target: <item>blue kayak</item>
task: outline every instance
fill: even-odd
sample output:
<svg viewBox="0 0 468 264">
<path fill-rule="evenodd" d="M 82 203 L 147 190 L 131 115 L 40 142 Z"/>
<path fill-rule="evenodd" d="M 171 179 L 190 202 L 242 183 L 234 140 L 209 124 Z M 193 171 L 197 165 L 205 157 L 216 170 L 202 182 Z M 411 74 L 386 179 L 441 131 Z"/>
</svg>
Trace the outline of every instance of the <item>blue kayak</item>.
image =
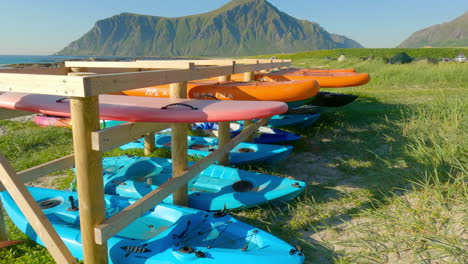
<svg viewBox="0 0 468 264">
<path fill-rule="evenodd" d="M 320 113 L 316 113 L 312 114 L 288 114 L 276 115 L 270 118 L 268 122 L 268 126 L 271 127 L 284 127 L 289 126 L 306 127 L 310 126 L 316 122 L 320 117 Z M 238 121 L 241 123 L 244 121 Z"/>
<path fill-rule="evenodd" d="M 216 211 L 226 209 L 243 209 L 270 202 L 285 202 L 299 195 L 306 186 L 305 182 L 270 175 L 217 165 L 211 165 L 188 183 L 189 195 L 189 207 L 207 211 Z M 152 191 L 172 177 L 172 160 L 161 158 L 153 158 L 133 156 L 120 156 L 103 158 L 104 188 L 106 194 L 119 195 L 125 197 L 138 199 Z M 166 198 L 164 202 L 173 203 L 172 195 Z M 151 185 L 144 181 L 149 178 L 153 181 Z M 195 162 L 189 162 L 190 167 Z"/>
<path fill-rule="evenodd" d="M 290 154 L 293 148 L 292 146 L 285 146 L 265 144 L 258 144 L 241 142 L 236 147 L 231 150 L 229 156 L 231 164 L 246 164 L 258 162 L 274 162 L 283 159 Z M 188 155 L 205 157 L 218 148 L 218 138 L 204 137 L 188 136 Z M 162 148 L 160 147 L 170 148 L 171 144 L 171 135 L 165 134 L 157 134 L 155 137 L 155 141 L 156 147 Z M 144 148 L 144 143 L 143 139 L 138 140 L 119 147 L 122 149 L 139 148 Z"/>
<path fill-rule="evenodd" d="M 253 142 L 259 144 L 273 144 L 282 142 L 295 141 L 301 139 L 301 136 L 297 135 L 297 134 L 286 131 L 280 129 L 263 126 L 258 129 L 258 133 L 254 134 Z M 218 136 L 218 123 L 210 123 L 206 122 L 204 123 L 197 123 L 193 124 L 192 129 L 198 130 L 196 129 L 202 130 L 209 134 L 216 136 Z M 243 124 L 235 123 L 230 123 L 230 131 L 232 137 L 236 136 L 243 131 Z"/>
<path fill-rule="evenodd" d="M 287 263 L 298 264 L 304 262 L 304 257 L 302 253 L 287 243 L 268 233 L 239 221 L 228 215 L 221 213 L 209 213 L 194 209 L 176 206 L 162 203 L 156 206 L 108 240 L 108 251 L 109 263 L 116 264 L 126 263 L 139 264 L 197 263 L 201 264 L 220 263 L 230 264 L 249 263 L 264 264 L 275 263 Z M 80 226 L 79 207 L 76 193 L 72 192 L 32 187 L 27 188 L 75 258 L 83 260 Z M 18 228 L 30 238 L 43 246 L 43 244 L 9 194 L 5 191 L 0 193 L 0 197 L 7 213 Z M 106 210 L 106 218 L 111 217 L 134 202 L 135 200 L 106 194 L 105 198 Z"/>
</svg>

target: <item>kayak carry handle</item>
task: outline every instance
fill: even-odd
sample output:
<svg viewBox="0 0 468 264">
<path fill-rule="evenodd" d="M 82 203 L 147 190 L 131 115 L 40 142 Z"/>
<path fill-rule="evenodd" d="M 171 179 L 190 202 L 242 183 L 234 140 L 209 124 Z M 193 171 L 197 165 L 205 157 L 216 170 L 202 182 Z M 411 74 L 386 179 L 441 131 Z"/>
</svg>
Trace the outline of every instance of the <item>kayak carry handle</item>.
<svg viewBox="0 0 468 264">
<path fill-rule="evenodd" d="M 67 97 L 63 97 L 65 98 L 61 98 L 57 100 L 56 99 L 56 103 L 60 103 L 64 100 L 67 100 L 69 98 Z"/>
<path fill-rule="evenodd" d="M 198 110 L 198 108 L 196 107 L 194 107 L 188 104 L 182 103 L 172 103 L 174 104 L 169 104 L 165 106 L 161 107 L 161 109 L 168 109 L 169 106 L 173 106 L 178 105 L 188 107 L 192 109 L 193 110 Z"/>
</svg>

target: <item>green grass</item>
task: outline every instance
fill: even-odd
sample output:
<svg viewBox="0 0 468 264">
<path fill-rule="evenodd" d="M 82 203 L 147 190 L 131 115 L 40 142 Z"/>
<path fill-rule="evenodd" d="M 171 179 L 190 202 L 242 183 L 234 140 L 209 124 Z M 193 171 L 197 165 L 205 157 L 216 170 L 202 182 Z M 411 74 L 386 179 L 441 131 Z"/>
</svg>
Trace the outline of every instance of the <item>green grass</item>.
<svg viewBox="0 0 468 264">
<path fill-rule="evenodd" d="M 272 167 L 258 165 L 245 168 L 306 181 L 308 185 L 307 192 L 288 204 L 272 204 L 234 214 L 239 219 L 271 232 L 292 244 L 301 245 L 305 252 L 307 263 L 468 263 L 467 211 L 468 197 L 467 187 L 468 155 L 468 77 L 465 64 L 451 63 L 433 65 L 429 64 L 388 65 L 379 60 L 363 62 L 353 57 L 342 63 L 297 54 L 294 64 L 299 67 L 326 66 L 332 68 L 354 67 L 358 71 L 371 73 L 372 81 L 365 86 L 330 91 L 359 94 L 358 100 L 348 106 L 323 110 L 321 120 L 313 127 L 306 129 L 288 129 L 305 137 L 295 145 L 294 154 L 283 162 Z M 42 129 L 28 123 L 22 124 L 2 121 L 1 126 L 8 133 L 0 138 L 0 148 L 19 170 L 67 153 L 72 149 L 69 131 L 60 129 Z M 44 249 L 27 240 L 24 244 L 0 250 L 0 263 L 47 263 L 52 261 Z M 27 239 L 8 221 L 8 228 L 13 239 Z M 105 155 L 143 154 L 132 149 L 130 152 L 113 151 Z M 154 155 L 170 155 L 166 152 Z"/>
<path fill-rule="evenodd" d="M 295 60 L 300 59 L 322 59 L 326 57 L 330 57 L 336 59 L 343 54 L 348 57 L 355 58 L 372 56 L 375 58 L 388 58 L 397 55 L 398 53 L 405 52 L 410 56 L 416 58 L 427 57 L 440 59 L 441 58 L 453 58 L 461 52 L 468 52 L 468 48 L 464 47 L 460 47 L 458 48 L 381 48 L 369 49 L 365 48 L 343 49 L 337 49 L 319 50 L 309 51 L 291 54 L 278 54 L 259 56 L 262 58 L 271 58 L 273 55 L 279 59 L 291 59 Z"/>
</svg>

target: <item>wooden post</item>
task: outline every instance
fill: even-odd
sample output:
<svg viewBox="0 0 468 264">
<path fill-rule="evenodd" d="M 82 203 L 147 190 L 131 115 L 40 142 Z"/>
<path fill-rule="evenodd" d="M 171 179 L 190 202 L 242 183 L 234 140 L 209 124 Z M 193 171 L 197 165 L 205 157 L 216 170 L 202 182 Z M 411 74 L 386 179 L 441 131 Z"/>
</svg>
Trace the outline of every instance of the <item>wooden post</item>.
<svg viewBox="0 0 468 264">
<path fill-rule="evenodd" d="M 70 69 L 70 73 L 83 73 L 88 72 L 88 68 L 86 67 L 71 67 Z M 77 75 L 73 75 L 71 76 L 75 76 Z"/>
<path fill-rule="evenodd" d="M 244 81 L 250 81 L 254 80 L 254 72 L 245 72 L 244 75 Z M 253 123 L 253 121 L 251 120 L 244 120 L 244 129 Z M 246 142 L 252 142 L 253 140 L 254 135 L 252 133 L 246 140 Z"/>
<path fill-rule="evenodd" d="M 218 148 L 220 148 L 229 143 L 231 139 L 230 134 L 230 122 L 219 122 L 218 125 Z M 229 153 L 227 153 L 220 158 L 218 162 L 221 165 L 228 166 L 229 164 Z"/>
<path fill-rule="evenodd" d="M 246 82 L 254 80 L 254 72 L 245 72 L 244 75 L 244 81 Z"/>
<path fill-rule="evenodd" d="M 153 132 L 151 133 L 149 133 L 144 136 L 144 152 L 145 156 L 150 156 L 155 150 L 155 133 Z M 146 183 L 150 185 L 153 184 L 153 181 L 151 177 L 149 177 L 146 179 Z"/>
<path fill-rule="evenodd" d="M 224 76 L 219 76 L 218 78 L 218 82 L 219 82 L 231 81 L 231 75 L 226 75 Z"/>
<path fill-rule="evenodd" d="M 227 144 L 231 140 L 230 133 L 230 122 L 219 122 L 218 125 L 218 146 L 219 148 Z M 228 166 L 229 164 L 229 153 L 227 153 L 220 158 L 218 162 L 221 165 Z M 228 75 L 224 76 L 219 76 L 218 79 L 219 82 L 226 81 L 230 81 L 231 79 L 231 75 Z M 236 65 L 236 61 L 232 61 L 233 72 L 234 72 Z"/>
<path fill-rule="evenodd" d="M 231 75 L 229 74 L 230 75 L 219 76 L 218 78 L 218 82 L 232 81 L 231 80 Z M 235 70 L 234 72 L 236 65 L 236 61 L 232 61 L 232 71 L 234 74 Z"/>
<path fill-rule="evenodd" d="M 84 262 L 88 264 L 107 263 L 108 259 L 107 255 L 107 244 L 99 245 L 95 243 L 94 236 L 94 227 L 105 221 L 105 210 L 103 180 L 102 167 L 102 154 L 98 151 L 92 150 L 92 145 L 91 132 L 95 131 L 100 129 L 99 114 L 99 101 L 98 96 L 91 96 L 89 97 L 74 97 L 70 98 L 71 115 L 73 122 L 72 130 L 75 155 L 75 164 L 76 168 L 80 218 L 80 226 L 82 237 L 83 252 Z"/>
<path fill-rule="evenodd" d="M 188 144 L 187 143 L 187 123 L 173 123 L 172 126 L 171 144 L 172 146 L 172 173 L 173 177 L 178 177 L 182 175 L 188 168 L 187 164 L 188 160 L 187 151 Z M 173 200 L 174 204 L 182 206 L 188 206 L 188 185 L 186 184 L 176 191 L 173 195 Z"/>
<path fill-rule="evenodd" d="M 187 98 L 187 82 L 182 82 L 178 83 L 174 83 L 170 84 L 170 90 L 169 92 L 170 98 Z"/>
<path fill-rule="evenodd" d="M 147 156 L 151 155 L 155 150 L 155 133 L 153 132 L 154 133 L 149 133 L 144 136 L 144 154 Z"/>
<path fill-rule="evenodd" d="M 188 156 L 187 151 L 188 146 L 187 139 L 188 135 L 187 132 L 188 126 L 184 123 L 172 123 L 171 126 L 171 138 L 172 160 L 172 174 L 174 178 L 182 175 L 187 169 Z M 184 206 L 188 206 L 188 185 L 186 184 L 173 193 L 173 203 L 177 205 Z M 187 82 L 182 82 L 180 83 L 174 83 L 170 85 L 170 98 L 187 98 Z"/>
</svg>

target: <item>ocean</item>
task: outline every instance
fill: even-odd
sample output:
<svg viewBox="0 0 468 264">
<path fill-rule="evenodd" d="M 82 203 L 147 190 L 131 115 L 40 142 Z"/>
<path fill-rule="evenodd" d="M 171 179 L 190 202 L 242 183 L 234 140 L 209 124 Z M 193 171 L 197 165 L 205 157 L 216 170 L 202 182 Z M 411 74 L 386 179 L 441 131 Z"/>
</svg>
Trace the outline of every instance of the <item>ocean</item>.
<svg viewBox="0 0 468 264">
<path fill-rule="evenodd" d="M 0 55 L 0 68 L 4 68 L 5 65 L 13 64 L 30 63 L 53 63 L 63 61 L 65 60 L 78 59 L 101 58 L 106 59 L 122 59 L 122 57 L 112 57 L 90 56 L 63 56 L 31 55 Z"/>
</svg>

